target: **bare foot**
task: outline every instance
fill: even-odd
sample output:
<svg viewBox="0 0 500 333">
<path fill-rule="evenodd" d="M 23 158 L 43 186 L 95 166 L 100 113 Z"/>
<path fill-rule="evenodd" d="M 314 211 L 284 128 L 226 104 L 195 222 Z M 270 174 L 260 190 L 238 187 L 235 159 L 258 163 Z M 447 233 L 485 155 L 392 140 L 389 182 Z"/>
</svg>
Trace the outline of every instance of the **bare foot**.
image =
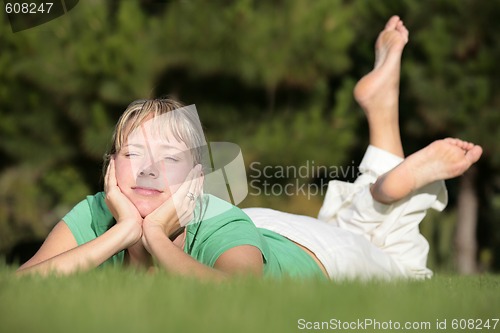
<svg viewBox="0 0 500 333">
<path fill-rule="evenodd" d="M 385 203 L 390 203 L 401 199 L 405 197 L 413 191 L 435 181 L 450 179 L 461 175 L 470 168 L 472 164 L 476 163 L 482 155 L 482 147 L 459 139 L 449 138 L 437 141 L 409 156 L 399 165 L 395 168 L 379 178 L 372 188 L 372 194 L 376 200 Z"/>
<path fill-rule="evenodd" d="M 370 113 L 377 113 L 377 118 L 382 113 L 387 113 L 386 116 L 397 117 L 398 107 L 399 84 L 401 57 L 404 47 L 408 41 L 408 31 L 398 16 L 393 16 L 388 21 L 384 29 L 379 35 L 375 45 L 375 62 L 374 69 L 360 80 L 357 84 L 354 90 L 354 97 L 370 118 Z"/>
</svg>

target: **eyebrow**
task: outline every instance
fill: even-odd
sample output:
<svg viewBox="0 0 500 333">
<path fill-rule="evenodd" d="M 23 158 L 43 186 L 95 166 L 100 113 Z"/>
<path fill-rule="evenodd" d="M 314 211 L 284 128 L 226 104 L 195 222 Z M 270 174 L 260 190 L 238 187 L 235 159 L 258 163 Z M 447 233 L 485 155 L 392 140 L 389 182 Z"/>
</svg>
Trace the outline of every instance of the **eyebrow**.
<svg viewBox="0 0 500 333">
<path fill-rule="evenodd" d="M 162 148 L 166 148 L 178 150 L 178 151 L 183 152 L 190 149 L 188 149 L 184 150 L 169 144 L 161 144 L 160 147 Z M 142 148 L 142 149 L 146 148 L 146 145 L 133 143 L 131 144 L 127 144 L 123 145 L 123 148 L 132 147 L 138 148 Z"/>
</svg>

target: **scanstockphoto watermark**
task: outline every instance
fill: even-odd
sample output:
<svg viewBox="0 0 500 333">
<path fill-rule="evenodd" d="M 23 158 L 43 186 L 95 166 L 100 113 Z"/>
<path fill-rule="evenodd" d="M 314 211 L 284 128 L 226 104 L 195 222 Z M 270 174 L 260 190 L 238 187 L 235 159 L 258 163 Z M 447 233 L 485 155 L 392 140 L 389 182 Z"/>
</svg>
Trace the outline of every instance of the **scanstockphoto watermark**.
<svg viewBox="0 0 500 333">
<path fill-rule="evenodd" d="M 366 331 L 370 332 L 381 331 L 416 331 L 420 332 L 427 331 L 446 331 L 450 329 L 454 331 L 492 331 L 496 330 L 500 320 L 499 318 L 452 318 L 438 319 L 427 321 L 402 321 L 386 320 L 382 321 L 374 318 L 359 318 L 354 320 L 346 321 L 333 318 L 326 321 L 309 321 L 303 318 L 297 319 L 297 329 L 307 331 L 327 331 L 327 330 L 344 332 L 349 331 L 354 331 L 359 332 Z"/>
<path fill-rule="evenodd" d="M 339 179 L 356 179 L 359 174 L 359 170 L 354 161 L 347 165 L 319 165 L 313 160 L 306 160 L 302 165 L 265 165 L 260 162 L 252 162 L 249 166 L 249 195 L 256 196 L 264 195 L 265 196 L 305 196 L 308 200 L 312 197 L 325 194 L 330 180 Z"/>
</svg>

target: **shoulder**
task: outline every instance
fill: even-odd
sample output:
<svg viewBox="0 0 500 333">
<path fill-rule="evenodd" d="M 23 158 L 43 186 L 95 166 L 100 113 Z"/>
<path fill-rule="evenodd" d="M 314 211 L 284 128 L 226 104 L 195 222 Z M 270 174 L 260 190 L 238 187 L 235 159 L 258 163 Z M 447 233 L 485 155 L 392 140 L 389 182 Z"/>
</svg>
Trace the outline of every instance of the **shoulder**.
<svg viewBox="0 0 500 333">
<path fill-rule="evenodd" d="M 99 192 L 95 194 L 88 196 L 73 207 L 73 208 L 61 219 L 67 223 L 72 223 L 75 219 L 80 220 L 85 217 L 89 217 L 93 214 L 99 213 L 103 213 L 108 210 L 104 200 L 104 192 Z"/>
<path fill-rule="evenodd" d="M 239 220 L 246 221 L 252 223 L 248 215 L 243 212 L 240 208 L 231 204 L 224 200 L 212 195 L 205 195 L 200 205 L 199 210 L 200 215 L 196 215 L 199 217 L 195 221 L 203 221 L 203 223 L 208 222 L 207 224 L 212 223 L 220 223 L 229 222 L 233 220 Z"/>
<path fill-rule="evenodd" d="M 239 208 L 235 206 L 224 200 L 212 195 L 205 195 L 202 205 L 205 205 L 203 212 L 203 219 L 209 219 L 217 216 L 219 217 L 237 216 L 246 219 L 250 218 Z"/>
</svg>

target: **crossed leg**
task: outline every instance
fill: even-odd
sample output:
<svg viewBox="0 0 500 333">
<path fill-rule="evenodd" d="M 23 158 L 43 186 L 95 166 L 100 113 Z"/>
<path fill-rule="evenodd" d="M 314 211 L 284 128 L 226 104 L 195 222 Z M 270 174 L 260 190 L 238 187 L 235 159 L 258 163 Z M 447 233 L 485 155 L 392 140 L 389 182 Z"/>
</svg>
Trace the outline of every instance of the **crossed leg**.
<svg viewBox="0 0 500 333">
<path fill-rule="evenodd" d="M 443 210 L 447 202 L 446 188 L 442 182 L 436 182 L 420 189 L 428 183 L 457 176 L 464 172 L 479 159 L 482 152 L 480 147 L 458 139 L 439 140 L 404 159 L 401 141 L 398 114 L 399 85 L 401 56 L 408 39 L 408 31 L 398 16 L 391 17 L 377 39 L 375 47 L 376 59 L 374 69 L 360 80 L 354 90 L 355 98 L 365 112 L 370 132 L 370 145 L 360 165 L 361 174 L 354 184 L 337 181 L 331 181 L 319 214 L 318 218 L 348 233 L 342 234 L 334 228 L 330 233 L 326 229 L 320 234 L 325 237 L 325 247 L 334 252 L 336 256 L 323 256 L 321 260 L 331 276 L 376 277 L 406 277 L 423 278 L 430 277 L 433 273 L 426 267 L 429 244 L 420 233 L 419 226 L 429 208 Z M 387 206 L 379 203 L 395 203 Z M 315 249 L 314 244 L 310 244 L 310 249 Z M 335 233 L 342 236 L 336 238 Z"/>
<path fill-rule="evenodd" d="M 384 29 L 379 35 L 375 45 L 375 64 L 374 69 L 360 80 L 354 90 L 354 96 L 365 112 L 368 121 L 370 134 L 370 144 L 400 157 L 404 157 L 399 128 L 398 103 L 401 57 L 404 47 L 408 41 L 408 31 L 398 16 L 394 16 L 389 19 Z M 478 161 L 482 153 L 482 147 L 458 139 L 449 138 L 437 141 L 409 156 L 398 166 L 377 179 L 371 190 L 374 199 L 380 202 L 388 204 L 404 198 L 414 191 L 434 181 L 453 178 L 461 175 L 473 164 Z"/>
</svg>

